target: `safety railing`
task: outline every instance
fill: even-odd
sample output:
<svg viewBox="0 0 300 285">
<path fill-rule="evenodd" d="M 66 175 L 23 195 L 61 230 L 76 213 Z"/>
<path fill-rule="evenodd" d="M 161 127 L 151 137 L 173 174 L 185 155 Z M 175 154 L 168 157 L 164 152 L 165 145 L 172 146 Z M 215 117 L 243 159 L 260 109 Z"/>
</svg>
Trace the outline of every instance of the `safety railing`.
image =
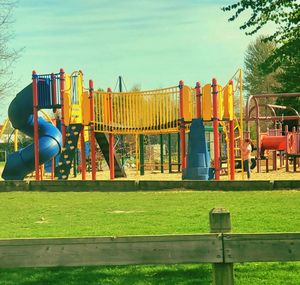
<svg viewBox="0 0 300 285">
<path fill-rule="evenodd" d="M 61 100 L 60 79 L 60 74 L 44 74 L 42 75 L 37 75 L 38 100 L 38 108 L 41 109 L 45 109 L 60 108 L 61 106 Z"/>
<path fill-rule="evenodd" d="M 169 133 L 178 131 L 179 111 L 179 90 L 177 86 L 155 90 L 136 92 L 126 92 L 122 93 L 112 92 L 94 92 L 95 131 L 101 132 L 127 134 L 148 133 Z"/>
</svg>

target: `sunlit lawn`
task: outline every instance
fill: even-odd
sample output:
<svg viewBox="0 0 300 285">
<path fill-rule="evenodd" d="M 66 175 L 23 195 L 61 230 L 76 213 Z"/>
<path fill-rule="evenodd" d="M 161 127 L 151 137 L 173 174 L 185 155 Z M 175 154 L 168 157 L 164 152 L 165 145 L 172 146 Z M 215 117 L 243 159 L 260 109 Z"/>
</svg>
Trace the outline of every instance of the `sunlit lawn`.
<svg viewBox="0 0 300 285">
<path fill-rule="evenodd" d="M 214 207 L 224 207 L 231 211 L 233 232 L 289 232 L 300 231 L 300 191 L 250 192 L 174 192 L 131 192 L 127 193 L 75 192 L 56 193 L 46 192 L 18 192 L 0 193 L 0 238 L 31 237 L 63 237 L 139 235 L 185 233 L 209 233 L 208 218 L 208 211 Z M 178 284 L 211 284 L 211 272 L 210 265 L 192 265 L 148 266 L 89 267 L 22 269 L 4 269 L 0 271 L 0 284 Z M 236 284 L 279 284 L 300 284 L 300 263 L 257 263 L 251 264 L 235 265 Z"/>
</svg>

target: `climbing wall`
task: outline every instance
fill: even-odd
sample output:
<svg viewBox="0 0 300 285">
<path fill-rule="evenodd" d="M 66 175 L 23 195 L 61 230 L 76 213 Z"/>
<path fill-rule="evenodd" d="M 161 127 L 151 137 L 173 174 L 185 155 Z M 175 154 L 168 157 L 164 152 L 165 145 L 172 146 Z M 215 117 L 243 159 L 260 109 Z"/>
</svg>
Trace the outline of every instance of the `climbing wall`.
<svg viewBox="0 0 300 285">
<path fill-rule="evenodd" d="M 60 157 L 58 165 L 55 170 L 55 176 L 59 179 L 68 179 L 70 172 L 73 160 L 74 160 L 75 152 L 78 142 L 79 135 L 81 130 L 83 126 L 80 124 L 70 124 L 66 130 L 66 133 L 65 144 L 60 155 Z"/>
</svg>

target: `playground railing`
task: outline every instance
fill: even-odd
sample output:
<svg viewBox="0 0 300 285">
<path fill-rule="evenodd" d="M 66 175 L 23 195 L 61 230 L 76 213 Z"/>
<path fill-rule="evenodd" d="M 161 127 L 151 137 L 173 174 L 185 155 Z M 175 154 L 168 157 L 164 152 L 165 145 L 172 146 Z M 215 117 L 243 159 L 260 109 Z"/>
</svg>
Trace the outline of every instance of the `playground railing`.
<svg viewBox="0 0 300 285">
<path fill-rule="evenodd" d="M 38 98 L 38 108 L 41 109 L 51 109 L 56 107 L 60 108 L 61 102 L 60 78 L 60 74 L 44 74 L 42 75 L 37 75 Z"/>
<path fill-rule="evenodd" d="M 0 240 L 1 253 L 0 268 L 31 267 L 76 266 L 109 265 L 154 264 L 199 263 L 212 263 L 213 267 L 212 278 L 215 285 L 225 284 L 234 285 L 234 263 L 247 262 L 273 262 L 300 261 L 300 233 L 271 233 L 249 234 L 230 234 L 231 227 L 230 213 L 224 209 L 212 209 L 209 214 L 210 226 L 210 234 L 178 235 L 144 236 L 112 237 L 68 238 L 22 239 L 5 239 Z"/>
<path fill-rule="evenodd" d="M 95 131 L 101 132 L 127 134 L 150 133 L 163 133 L 178 132 L 179 113 L 179 90 L 177 86 L 155 90 L 136 92 L 124 92 L 120 93 L 116 92 L 94 92 L 95 120 Z"/>
</svg>

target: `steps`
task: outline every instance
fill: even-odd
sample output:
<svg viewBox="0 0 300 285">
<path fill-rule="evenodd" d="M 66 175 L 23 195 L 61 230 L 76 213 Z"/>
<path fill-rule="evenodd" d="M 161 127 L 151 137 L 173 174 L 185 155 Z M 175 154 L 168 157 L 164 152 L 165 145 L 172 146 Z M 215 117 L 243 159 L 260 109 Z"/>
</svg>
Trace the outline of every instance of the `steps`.
<svg viewBox="0 0 300 285">
<path fill-rule="evenodd" d="M 109 146 L 108 135 L 107 135 L 103 133 L 96 132 L 95 135 L 96 140 L 106 161 L 109 167 Z M 124 177 L 126 177 L 126 174 L 120 162 L 119 156 L 115 153 L 114 156 L 114 162 L 115 174 L 115 178 Z"/>
</svg>

